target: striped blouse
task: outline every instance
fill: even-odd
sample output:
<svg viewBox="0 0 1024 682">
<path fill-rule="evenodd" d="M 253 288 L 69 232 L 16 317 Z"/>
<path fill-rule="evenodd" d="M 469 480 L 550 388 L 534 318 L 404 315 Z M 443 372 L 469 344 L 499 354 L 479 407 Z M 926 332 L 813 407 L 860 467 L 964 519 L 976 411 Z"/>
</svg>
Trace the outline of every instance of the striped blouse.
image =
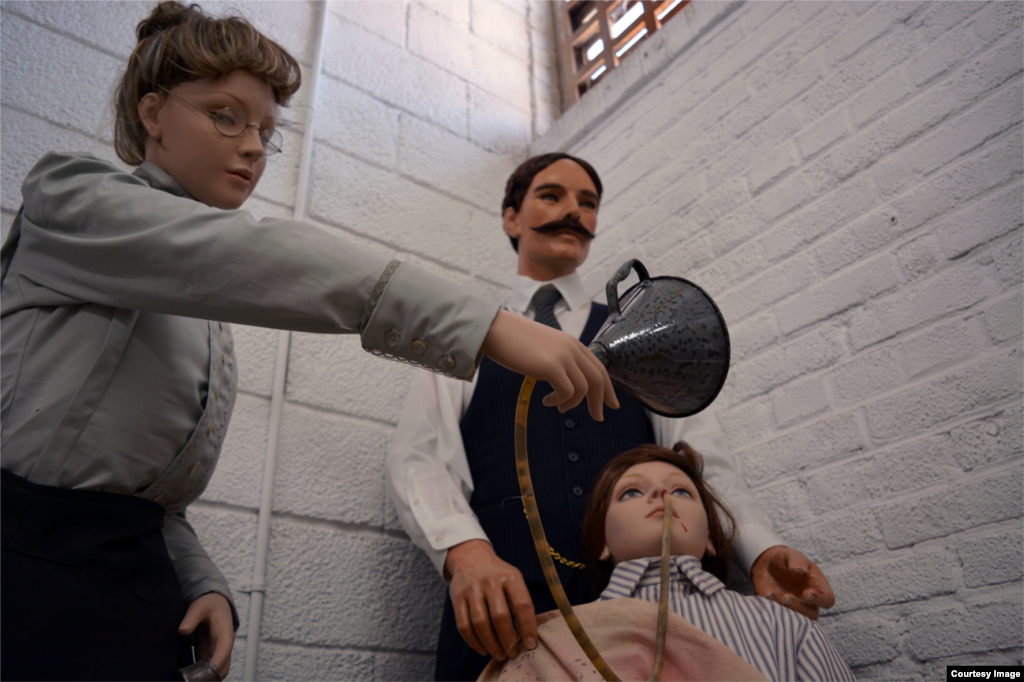
<svg viewBox="0 0 1024 682">
<path fill-rule="evenodd" d="M 673 556 L 670 571 L 670 608 L 689 622 L 720 641 L 771 680 L 854 680 L 852 672 L 815 622 L 768 599 L 743 595 L 727 589 L 721 581 L 701 568 L 700 561 L 693 556 Z M 616 566 L 608 586 L 600 596 L 600 600 L 627 597 L 659 602 L 661 557 L 653 557 L 622 562 Z"/>
</svg>

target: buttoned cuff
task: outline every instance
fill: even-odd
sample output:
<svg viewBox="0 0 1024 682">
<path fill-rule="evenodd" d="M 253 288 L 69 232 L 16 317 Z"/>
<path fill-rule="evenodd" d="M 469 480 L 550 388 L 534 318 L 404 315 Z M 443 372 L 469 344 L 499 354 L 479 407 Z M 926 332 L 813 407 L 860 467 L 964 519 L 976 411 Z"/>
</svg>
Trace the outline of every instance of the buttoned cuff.
<svg viewBox="0 0 1024 682">
<path fill-rule="evenodd" d="M 470 380 L 475 374 L 483 342 L 499 309 L 498 305 L 467 294 L 460 288 L 410 265 L 392 261 L 375 286 L 367 305 L 359 331 L 363 348 L 376 355 L 409 363 L 455 378 Z"/>
</svg>

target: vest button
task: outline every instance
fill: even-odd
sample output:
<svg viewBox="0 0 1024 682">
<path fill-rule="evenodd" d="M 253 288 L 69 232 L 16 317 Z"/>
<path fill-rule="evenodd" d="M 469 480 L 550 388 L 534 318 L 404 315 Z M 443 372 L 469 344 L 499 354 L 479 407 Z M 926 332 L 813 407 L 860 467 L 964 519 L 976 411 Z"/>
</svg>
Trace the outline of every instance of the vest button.
<svg viewBox="0 0 1024 682">
<path fill-rule="evenodd" d="M 570 452 L 567 456 L 570 462 L 577 462 L 579 459 L 579 455 L 575 452 Z"/>
<path fill-rule="evenodd" d="M 584 493 L 583 489 L 579 486 L 574 486 L 572 489 L 572 493 L 576 496 L 578 497 L 583 495 Z"/>
<path fill-rule="evenodd" d="M 570 419 L 566 419 L 564 422 L 564 426 L 569 429 L 575 428 L 575 424 L 574 420 Z"/>
</svg>

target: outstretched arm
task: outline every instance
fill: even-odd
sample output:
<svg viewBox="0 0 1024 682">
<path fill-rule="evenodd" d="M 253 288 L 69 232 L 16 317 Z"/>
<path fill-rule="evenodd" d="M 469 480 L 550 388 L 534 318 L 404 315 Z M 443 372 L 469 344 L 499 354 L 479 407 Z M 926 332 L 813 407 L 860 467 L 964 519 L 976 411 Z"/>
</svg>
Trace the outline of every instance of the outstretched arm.
<svg viewBox="0 0 1024 682">
<path fill-rule="evenodd" d="M 819 609 L 832 607 L 835 603 L 835 595 L 828 581 L 817 564 L 798 551 L 784 546 L 775 546 L 764 552 L 755 562 L 751 570 L 751 578 L 756 594 L 762 597 L 768 598 L 813 620 L 819 619 Z"/>
<path fill-rule="evenodd" d="M 615 406 L 610 380 L 601 364 L 575 338 L 498 309 L 497 305 L 468 294 L 463 288 L 301 221 L 268 218 L 257 220 L 245 210 L 224 211 L 207 207 L 191 199 L 163 172 L 145 165 L 134 175 L 88 155 L 47 153 L 24 179 L 17 268 L 12 260 L 6 279 L 18 282 L 8 303 L 5 287 L 5 310 L 89 301 L 118 308 L 317 333 L 359 333 L 363 347 L 376 354 L 400 359 L 464 379 L 473 377 L 481 351 L 508 368 L 550 382 L 556 391 L 544 403 L 568 410 L 588 396 L 594 418 L 601 418 L 602 402 Z M 184 273 L 180 262 L 195 264 Z"/>
</svg>

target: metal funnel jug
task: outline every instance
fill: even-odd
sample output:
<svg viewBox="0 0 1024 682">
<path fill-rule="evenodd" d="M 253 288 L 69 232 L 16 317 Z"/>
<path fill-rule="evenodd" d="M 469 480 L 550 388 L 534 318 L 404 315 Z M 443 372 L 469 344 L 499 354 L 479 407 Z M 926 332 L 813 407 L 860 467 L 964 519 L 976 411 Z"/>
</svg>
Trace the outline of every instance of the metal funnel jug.
<svg viewBox="0 0 1024 682">
<path fill-rule="evenodd" d="M 724 318 L 711 298 L 698 286 L 684 279 L 669 276 L 650 278 L 646 269 L 637 259 L 625 262 L 606 285 L 609 315 L 589 348 L 606 367 L 614 383 L 651 411 L 669 417 L 683 417 L 696 414 L 712 403 L 726 380 L 730 358 L 730 342 Z M 616 286 L 629 275 L 634 268 L 641 281 L 619 298 Z"/>
</svg>

